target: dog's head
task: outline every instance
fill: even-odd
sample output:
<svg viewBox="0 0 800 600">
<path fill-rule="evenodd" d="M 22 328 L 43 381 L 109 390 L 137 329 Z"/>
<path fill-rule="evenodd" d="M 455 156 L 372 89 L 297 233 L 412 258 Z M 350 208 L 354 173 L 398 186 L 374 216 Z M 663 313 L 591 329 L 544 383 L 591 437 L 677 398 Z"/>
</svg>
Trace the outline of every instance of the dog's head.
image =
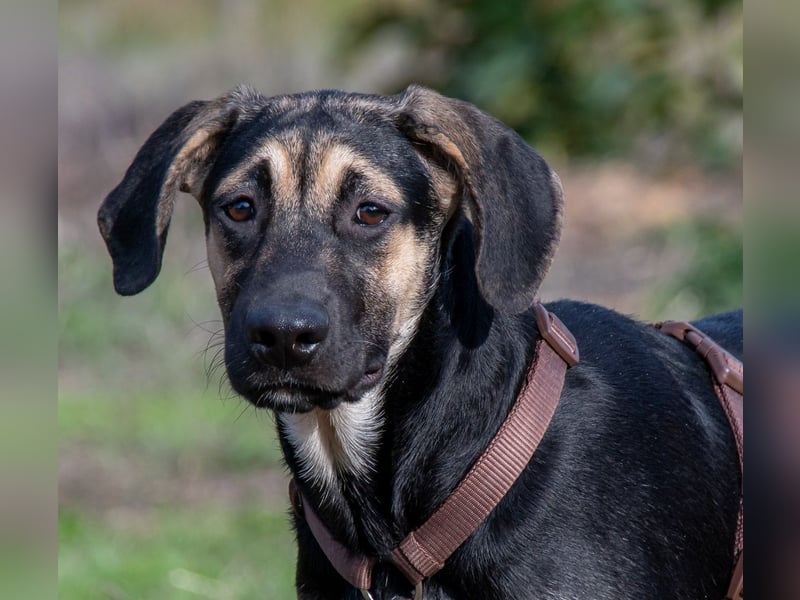
<svg viewBox="0 0 800 600">
<path fill-rule="evenodd" d="M 321 92 L 267 98 L 242 88 L 211 102 L 193 102 L 177 110 L 147 139 L 120 184 L 107 196 L 99 212 L 99 226 L 114 262 L 114 285 L 119 294 L 136 294 L 157 278 L 176 192 L 187 191 L 199 201 L 204 214 L 209 262 L 226 331 L 226 365 L 233 388 L 255 404 L 285 411 L 301 411 L 355 401 L 384 381 L 390 366 L 404 351 L 447 266 L 453 232 L 469 229 L 474 251 L 470 253 L 480 295 L 496 311 L 517 313 L 527 309 L 552 259 L 561 228 L 562 194 L 557 175 L 513 131 L 470 105 L 415 86 L 394 97 Z"/>
</svg>

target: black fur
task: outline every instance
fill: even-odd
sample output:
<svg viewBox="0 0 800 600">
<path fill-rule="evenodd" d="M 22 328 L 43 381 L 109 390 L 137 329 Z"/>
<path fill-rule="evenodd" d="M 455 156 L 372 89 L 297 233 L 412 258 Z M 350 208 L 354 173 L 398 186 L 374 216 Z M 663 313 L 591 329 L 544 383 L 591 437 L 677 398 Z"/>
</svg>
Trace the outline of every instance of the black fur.
<svg viewBox="0 0 800 600">
<path fill-rule="evenodd" d="M 157 276 L 166 233 L 154 225 L 168 223 L 173 190 L 164 190 L 167 174 L 194 132 L 208 131 L 208 140 L 191 154 L 173 184 L 194 194 L 203 206 L 207 231 L 223 230 L 225 260 L 233 274 L 217 291 L 226 325 L 228 371 L 235 387 L 255 404 L 300 411 L 358 401 L 364 369 L 387 359 L 392 306 L 366 294 L 362 271 L 375 268 L 385 251 L 379 230 L 362 230 L 343 225 L 359 192 L 359 178 L 345 180 L 333 215 L 303 221 L 302 231 L 281 225 L 268 173 L 257 169 L 248 176 L 248 194 L 259 202 L 259 220 L 233 226 L 219 215 L 230 198 L 216 195 L 217 184 L 267 139 L 288 127 L 305 131 L 307 141 L 326 131 L 373 158 L 403 193 L 403 205 L 394 206 L 391 226 L 410 223 L 429 260 L 423 285 L 432 291 L 412 339 L 391 373 L 383 373 L 385 423 L 375 451 L 377 467 L 370 476 L 339 475 L 335 497 L 303 474 L 286 431 L 278 425 L 284 453 L 302 491 L 340 541 L 363 554 L 385 556 L 444 501 L 496 433 L 518 394 L 538 335 L 529 305 L 548 267 L 559 236 L 561 189 L 546 163 L 514 133 L 471 106 L 414 87 L 398 97 L 384 97 L 325 92 L 269 99 L 239 91 L 212 103 L 193 103 L 175 113 L 146 143 L 120 185 L 107 198 L 100 215 L 101 228 L 115 263 L 115 284 L 121 293 L 139 292 Z M 734 440 L 704 364 L 690 348 L 645 324 L 594 305 L 563 301 L 547 305 L 575 333 L 582 361 L 568 371 L 560 406 L 530 464 L 497 508 L 425 586 L 425 600 L 574 599 L 722 599 L 730 574 L 740 481 Z M 247 322 L 257 310 L 290 304 L 324 306 L 332 330 L 310 363 L 292 368 L 259 364 L 248 345 Z M 300 599 L 339 600 L 361 598 L 333 570 L 302 519 L 295 519 L 298 542 L 297 586 Z M 697 325 L 741 358 L 743 314 L 739 311 L 699 321 Z M 410 588 L 393 567 L 381 560 L 373 573 L 375 598 L 408 597 Z M 453 209 L 436 196 L 433 169 L 452 177 L 457 191 Z M 268 392 L 277 380 L 295 390 L 294 406 L 279 405 Z M 307 194 L 303 177 L 297 210 L 306 215 Z M 323 250 L 337 260 L 325 267 Z"/>
</svg>

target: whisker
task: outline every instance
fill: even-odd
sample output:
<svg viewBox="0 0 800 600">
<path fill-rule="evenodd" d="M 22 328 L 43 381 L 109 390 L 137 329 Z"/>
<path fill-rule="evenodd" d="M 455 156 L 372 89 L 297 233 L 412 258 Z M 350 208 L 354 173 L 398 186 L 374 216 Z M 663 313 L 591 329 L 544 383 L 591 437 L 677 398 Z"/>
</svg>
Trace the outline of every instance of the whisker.
<svg viewBox="0 0 800 600">
<path fill-rule="evenodd" d="M 190 268 L 184 273 L 184 277 L 190 274 L 204 269 L 208 269 L 209 265 L 207 259 L 203 259 Z"/>
<path fill-rule="evenodd" d="M 234 424 L 238 422 L 251 406 L 250 404 L 245 402 L 243 409 L 239 414 L 234 421 Z"/>
<path fill-rule="evenodd" d="M 220 376 L 218 384 L 218 394 L 223 402 L 232 400 L 238 397 L 236 393 L 230 385 L 228 379 L 224 376 Z M 227 384 L 227 394 L 223 394 L 223 386 Z"/>
<path fill-rule="evenodd" d="M 196 321 L 192 316 L 187 314 L 187 316 L 193 324 L 193 329 L 200 329 L 200 330 L 210 334 L 216 334 L 225 329 L 218 327 L 213 328 L 209 328 L 208 325 L 215 324 L 220 326 L 223 322 L 219 319 L 211 319 L 203 321 Z"/>
</svg>

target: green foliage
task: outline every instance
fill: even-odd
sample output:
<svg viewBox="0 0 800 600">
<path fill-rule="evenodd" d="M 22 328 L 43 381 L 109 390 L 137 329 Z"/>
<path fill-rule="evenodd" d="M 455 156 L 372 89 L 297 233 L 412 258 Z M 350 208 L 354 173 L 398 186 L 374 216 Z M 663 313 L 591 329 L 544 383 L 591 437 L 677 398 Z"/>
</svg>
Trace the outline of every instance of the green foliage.
<svg viewBox="0 0 800 600">
<path fill-rule="evenodd" d="M 587 0 L 548 2 L 477 0 L 453 1 L 439 0 L 429 3 L 380 3 L 368 10 L 348 49 L 357 50 L 381 31 L 400 29 L 421 58 L 420 67 L 398 86 L 416 80 L 433 86 L 446 93 L 475 103 L 507 123 L 548 154 L 593 155 L 638 151 L 649 152 L 655 160 L 704 160 L 708 166 L 736 167 L 741 156 L 742 70 L 742 6 L 733 0 L 676 0 L 672 2 L 621 0 L 598 2 Z"/>
<path fill-rule="evenodd" d="M 800 215 L 797 210 L 794 198 L 790 198 L 785 206 L 778 205 L 777 214 L 753 209 L 748 216 L 748 245 L 752 250 L 747 257 L 750 261 L 748 269 L 749 284 L 753 291 L 753 299 L 757 301 L 756 309 L 764 315 L 785 314 L 796 314 L 800 303 Z"/>
<path fill-rule="evenodd" d="M 653 311 L 660 318 L 694 318 L 741 307 L 743 294 L 743 247 L 740 227 L 716 221 L 697 220 L 672 225 L 656 234 L 656 243 L 668 247 L 680 248 L 686 257 L 684 268 L 679 268 L 674 277 L 655 290 L 652 301 Z"/>
</svg>

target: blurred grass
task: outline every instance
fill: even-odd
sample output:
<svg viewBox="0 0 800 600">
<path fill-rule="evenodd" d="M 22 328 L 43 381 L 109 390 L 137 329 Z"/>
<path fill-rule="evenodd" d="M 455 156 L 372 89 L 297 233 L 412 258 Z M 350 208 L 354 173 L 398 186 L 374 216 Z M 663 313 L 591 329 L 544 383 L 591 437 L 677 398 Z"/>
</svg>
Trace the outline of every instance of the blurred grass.
<svg viewBox="0 0 800 600">
<path fill-rule="evenodd" d="M 294 597 L 294 535 L 289 531 L 287 514 L 267 513 L 254 505 L 237 511 L 174 507 L 151 512 L 144 518 L 112 525 L 98 520 L 77 509 L 61 509 L 59 516 L 59 598 L 81 600 L 90 598 L 147 599 L 281 599 Z"/>
<path fill-rule="evenodd" d="M 207 270 L 191 268 L 203 247 L 185 243 L 193 225 L 181 214 L 164 267 L 164 277 L 137 298 L 118 298 L 111 287 L 110 260 L 98 253 L 87 252 L 85 240 L 66 236 L 59 248 L 59 306 L 60 362 L 59 423 L 60 437 L 59 596 L 67 599 L 102 598 L 293 598 L 295 544 L 289 526 L 282 465 L 272 417 L 232 395 L 216 373 L 209 376 L 204 368 L 216 349 L 203 351 L 218 326 L 218 311 Z"/>
<path fill-rule="evenodd" d="M 163 352 L 158 358 L 164 378 L 139 379 L 136 383 L 145 387 L 163 389 L 163 384 L 188 383 L 206 378 L 197 371 L 205 359 L 211 360 L 214 354 L 202 356 L 213 335 L 221 326 L 207 270 L 193 270 L 192 264 L 206 265 L 195 253 L 190 259 L 186 251 L 166 258 L 164 268 L 166 276 L 134 299 L 119 297 L 113 292 L 110 259 L 98 253 L 90 253 L 80 240 L 61 242 L 59 249 L 59 280 L 69 284 L 59 285 L 59 333 L 60 359 L 62 363 L 90 363 L 93 370 L 102 375 L 106 366 L 114 365 L 113 377 L 125 376 L 119 364 L 134 364 L 137 359 L 152 360 L 153 352 Z M 197 358 L 196 365 L 185 370 L 188 358 Z M 198 355 L 189 357 L 191 351 Z"/>
<path fill-rule="evenodd" d="M 213 393 L 188 390 L 166 394 L 151 393 L 139 394 L 123 390 L 113 396 L 106 391 L 87 393 L 62 392 L 59 396 L 59 426 L 62 442 L 87 445 L 122 457 L 133 455 L 160 465 L 191 464 L 206 472 L 252 469 L 273 469 L 281 467 L 281 456 L 277 446 L 272 418 L 267 412 L 257 412 L 238 397 L 223 401 Z"/>
</svg>

